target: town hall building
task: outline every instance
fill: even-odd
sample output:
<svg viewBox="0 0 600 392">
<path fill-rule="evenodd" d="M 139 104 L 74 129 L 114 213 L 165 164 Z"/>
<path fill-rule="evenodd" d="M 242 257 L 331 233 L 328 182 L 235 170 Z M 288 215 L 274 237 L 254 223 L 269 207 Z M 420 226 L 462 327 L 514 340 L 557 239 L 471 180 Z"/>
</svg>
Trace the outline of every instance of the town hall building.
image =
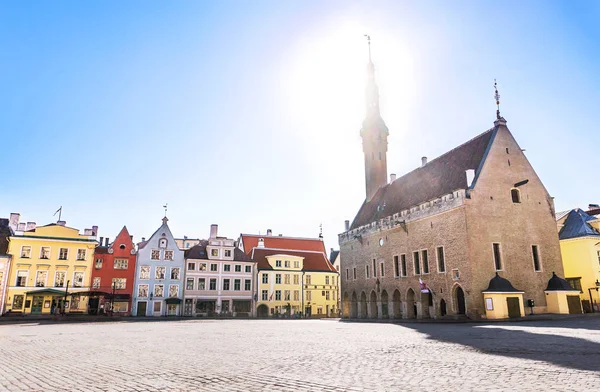
<svg viewBox="0 0 600 392">
<path fill-rule="evenodd" d="M 535 313 L 558 312 L 554 302 L 547 304 L 547 294 L 562 296 L 559 302 L 566 303 L 565 293 L 557 289 L 556 280 L 562 285 L 563 269 L 556 227 L 553 200 L 521 149 L 498 111 L 492 128 L 431 161 L 423 158 L 421 167 L 398 178 L 393 173 L 388 183 L 386 157 L 389 131 L 380 114 L 378 88 L 375 81 L 374 64 L 368 59 L 367 108 L 361 131 L 365 166 L 366 198 L 351 224 L 347 220 L 345 231 L 339 235 L 342 288 L 342 315 L 347 318 L 432 318 L 447 317 L 494 318 L 521 317 L 532 308 Z"/>
</svg>

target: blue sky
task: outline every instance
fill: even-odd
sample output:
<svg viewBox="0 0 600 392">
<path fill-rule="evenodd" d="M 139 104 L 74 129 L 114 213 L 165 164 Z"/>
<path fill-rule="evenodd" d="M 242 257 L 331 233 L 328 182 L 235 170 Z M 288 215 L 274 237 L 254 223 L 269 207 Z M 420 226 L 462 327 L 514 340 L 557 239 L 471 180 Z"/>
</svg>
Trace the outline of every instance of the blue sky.
<svg viewBox="0 0 600 392">
<path fill-rule="evenodd" d="M 600 5 L 596 2 L 493 2 L 310 1 L 166 2 L 162 1 L 46 2 L 0 2 L 0 126 L 4 163 L 0 216 L 19 211 L 23 219 L 43 224 L 53 221 L 52 215 L 61 204 L 69 227 L 100 226 L 100 235 L 114 237 L 124 224 L 137 239 L 150 236 L 161 223 L 164 203 L 168 201 L 170 224 L 175 236 L 207 237 L 210 223 L 220 224 L 220 234 L 235 238 L 241 232 L 265 232 L 268 227 L 283 235 L 316 236 L 322 223 L 327 247 L 335 247 L 345 219 L 352 220 L 364 198 L 364 169 L 359 131 L 363 114 L 366 50 L 363 33 L 371 33 L 383 116 L 389 128 L 388 172 L 401 175 L 419 166 L 422 155 L 434 158 L 491 127 L 494 119 L 493 79 L 499 79 L 502 114 L 560 210 L 600 201 L 597 141 L 600 94 Z"/>
</svg>

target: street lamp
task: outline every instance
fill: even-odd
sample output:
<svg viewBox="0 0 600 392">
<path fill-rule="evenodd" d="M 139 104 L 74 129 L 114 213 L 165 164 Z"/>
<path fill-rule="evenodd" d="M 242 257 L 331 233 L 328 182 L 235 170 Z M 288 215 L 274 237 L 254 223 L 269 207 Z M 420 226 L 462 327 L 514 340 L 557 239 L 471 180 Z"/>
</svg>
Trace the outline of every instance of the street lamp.
<svg viewBox="0 0 600 392">
<path fill-rule="evenodd" d="M 114 302 L 115 290 L 116 286 L 116 282 L 114 280 L 112 283 L 112 291 L 111 302 L 110 313 L 111 317 L 113 316 Z"/>
<path fill-rule="evenodd" d="M 592 289 L 595 289 L 596 292 L 598 292 L 600 287 L 600 281 L 597 279 L 595 282 L 595 287 L 589 288 L 588 289 L 589 296 L 590 298 L 590 302 L 591 312 L 593 313 L 595 312 L 594 308 L 594 304 L 591 292 Z"/>
</svg>

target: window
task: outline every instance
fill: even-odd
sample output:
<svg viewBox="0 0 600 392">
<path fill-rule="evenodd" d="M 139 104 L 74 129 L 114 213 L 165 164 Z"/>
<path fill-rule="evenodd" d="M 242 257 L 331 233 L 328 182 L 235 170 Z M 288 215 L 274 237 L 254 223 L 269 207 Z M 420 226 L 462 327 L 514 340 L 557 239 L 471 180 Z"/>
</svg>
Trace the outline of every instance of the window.
<svg viewBox="0 0 600 392">
<path fill-rule="evenodd" d="M 577 277 L 579 278 L 566 278 L 567 282 L 570 284 L 573 289 L 578 290 L 581 292 L 583 292 L 581 285 L 581 278 Z"/>
<path fill-rule="evenodd" d="M 329 285 L 329 278 L 330 278 L 329 276 L 325 276 L 325 284 L 328 285 Z"/>
<path fill-rule="evenodd" d="M 49 259 L 50 257 L 50 247 L 41 247 L 40 254 L 40 259 Z"/>
<path fill-rule="evenodd" d="M 268 282 L 268 275 L 267 273 L 263 273 L 262 276 L 262 282 L 263 284 L 267 284 Z"/>
<path fill-rule="evenodd" d="M 234 282 L 234 291 L 240 291 L 241 289 L 241 279 L 235 279 Z"/>
<path fill-rule="evenodd" d="M 496 272 L 502 270 L 502 266 L 501 253 L 500 244 L 498 243 L 493 243 L 493 254 Z"/>
<path fill-rule="evenodd" d="M 95 289 L 96 289 L 100 288 L 101 277 L 94 277 L 93 279 L 92 288 Z"/>
<path fill-rule="evenodd" d="M 244 282 L 244 290 L 246 291 L 250 291 L 251 289 L 251 280 L 249 279 L 245 279 Z"/>
<path fill-rule="evenodd" d="M 164 295 L 164 285 L 162 284 L 158 284 L 154 285 L 154 297 L 159 298 L 163 297 Z"/>
<path fill-rule="evenodd" d="M 241 272 L 241 265 L 235 265 L 234 267 L 234 271 L 237 272 Z"/>
<path fill-rule="evenodd" d="M 114 302 L 113 305 L 113 309 L 111 309 L 115 312 L 123 313 L 128 311 L 128 303 L 126 302 Z"/>
<path fill-rule="evenodd" d="M 407 269 L 406 254 L 402 254 L 400 257 L 401 263 L 401 276 L 406 277 L 407 275 Z"/>
<path fill-rule="evenodd" d="M 215 272 L 219 271 L 218 270 L 218 264 L 211 264 L 210 267 L 210 271 Z"/>
<path fill-rule="evenodd" d="M 381 262 L 380 265 L 380 276 L 383 277 L 385 276 L 384 266 L 384 262 Z"/>
<path fill-rule="evenodd" d="M 198 270 L 201 271 L 206 271 L 207 269 L 207 264 L 205 263 L 198 263 Z"/>
<path fill-rule="evenodd" d="M 98 257 L 95 261 L 95 269 L 101 269 L 103 264 L 103 259 L 99 258 Z"/>
<path fill-rule="evenodd" d="M 155 279 L 156 279 L 160 280 L 165 279 L 166 269 L 166 267 L 156 267 L 155 274 Z"/>
<path fill-rule="evenodd" d="M 216 290 L 217 282 L 217 280 L 213 278 L 211 278 L 209 282 L 209 290 Z"/>
<path fill-rule="evenodd" d="M 169 297 L 178 297 L 179 293 L 179 285 L 175 284 L 171 284 L 169 287 Z"/>
<path fill-rule="evenodd" d="M 247 273 L 251 273 L 252 271 L 252 267 L 251 265 L 247 265 L 246 267 L 245 265 L 245 272 Z"/>
<path fill-rule="evenodd" d="M 23 308 L 24 296 L 25 295 L 14 295 L 12 307 L 13 310 L 20 310 Z"/>
<path fill-rule="evenodd" d="M 326 300 L 330 300 L 330 291 L 326 291 Z"/>
<path fill-rule="evenodd" d="M 115 259 L 114 262 L 114 269 L 123 270 L 129 269 L 128 268 L 128 260 L 126 259 Z"/>
<path fill-rule="evenodd" d="M 86 249 L 78 249 L 77 252 L 77 260 L 80 261 L 84 261 L 86 257 Z"/>
<path fill-rule="evenodd" d="M 205 290 L 205 278 L 198 278 L 198 290 Z"/>
<path fill-rule="evenodd" d="M 372 270 L 374 279 L 377 275 L 377 270 L 376 261 L 374 258 L 372 261 L 372 267 L 373 269 Z"/>
<path fill-rule="evenodd" d="M 276 290 L 275 293 L 275 300 L 277 301 L 281 301 L 281 290 Z"/>
<path fill-rule="evenodd" d="M 231 250 L 225 250 L 224 252 L 224 256 L 227 257 L 231 257 Z"/>
<path fill-rule="evenodd" d="M 153 306 L 153 312 L 158 313 L 162 312 L 161 311 L 162 306 L 162 302 L 160 301 L 154 301 Z"/>
<path fill-rule="evenodd" d="M 151 255 L 151 259 L 154 260 L 160 260 L 160 250 L 152 250 Z"/>
<path fill-rule="evenodd" d="M 370 278 L 369 267 L 367 264 L 365 267 L 365 275 L 367 279 Z"/>
<path fill-rule="evenodd" d="M 140 280 L 145 280 L 149 279 L 150 273 L 150 266 L 141 266 L 140 270 L 140 274 L 139 276 Z"/>
<path fill-rule="evenodd" d="M 191 262 L 188 262 L 187 265 L 187 270 L 190 271 L 194 271 L 195 269 L 195 263 Z"/>
<path fill-rule="evenodd" d="M 290 301 L 291 295 L 291 291 L 289 290 L 285 290 L 284 293 L 284 300 L 286 301 Z"/>
<path fill-rule="evenodd" d="M 147 298 L 148 296 L 149 287 L 147 284 L 143 284 L 138 286 L 138 297 L 143 298 Z"/>
<path fill-rule="evenodd" d="M 437 256 L 438 272 L 445 272 L 445 259 L 444 248 L 442 247 L 437 247 L 436 252 L 437 252 Z"/>
<path fill-rule="evenodd" d="M 211 249 L 211 256 L 216 257 L 220 256 L 219 255 L 219 253 L 218 249 Z"/>
<path fill-rule="evenodd" d="M 597 254 L 599 265 L 600 263 L 600 249 L 598 252 L 597 250 Z"/>
<path fill-rule="evenodd" d="M 21 251 L 21 258 L 31 258 L 31 246 L 22 246 Z"/>
<path fill-rule="evenodd" d="M 311 291 L 307 291 L 306 294 L 306 299 L 307 301 L 311 301 L 312 299 L 312 293 Z"/>
<path fill-rule="evenodd" d="M 300 262 L 298 261 L 294 261 L 294 268 L 300 268 Z"/>
<path fill-rule="evenodd" d="M 281 284 L 281 274 L 276 274 L 275 279 L 276 277 L 276 279 L 275 283 L 277 284 Z"/>
<path fill-rule="evenodd" d="M 231 270 L 231 265 L 227 264 L 224 264 L 223 267 L 223 271 L 228 272 L 232 271 Z"/>
<path fill-rule="evenodd" d="M 186 290 L 193 290 L 194 288 L 194 279 L 192 278 L 187 278 L 186 281 Z"/>
<path fill-rule="evenodd" d="M 174 257 L 174 253 L 173 250 L 165 250 L 165 260 L 173 261 Z"/>
<path fill-rule="evenodd" d="M 73 281 L 73 287 L 83 287 L 84 276 L 84 272 L 76 271 L 78 272 L 74 272 Z"/>
<path fill-rule="evenodd" d="M 167 247 L 167 240 L 165 238 L 161 238 L 159 241 L 159 247 L 164 249 L 165 248 Z"/>
<path fill-rule="evenodd" d="M 48 274 L 48 271 L 37 271 L 36 278 L 36 282 L 35 286 L 38 287 L 45 287 L 46 285 L 47 278 Z"/>
<path fill-rule="evenodd" d="M 393 259 L 394 276 L 396 277 L 400 276 L 399 263 L 398 256 L 394 256 Z"/>
<path fill-rule="evenodd" d="M 230 290 L 230 279 L 223 279 L 223 290 L 226 291 Z"/>
<path fill-rule="evenodd" d="M 281 260 L 276 260 L 276 267 L 281 267 Z"/>
<path fill-rule="evenodd" d="M 356 276 L 357 276 L 356 272 L 356 268 L 354 266 L 353 271 L 353 279 L 356 280 Z"/>
<path fill-rule="evenodd" d="M 298 290 L 294 290 L 293 296 L 293 300 L 295 301 L 299 301 L 300 295 L 300 291 Z"/>
<path fill-rule="evenodd" d="M 66 273 L 65 271 L 56 271 L 55 274 L 54 287 L 64 287 L 65 283 Z"/>
<path fill-rule="evenodd" d="M 284 264 L 285 268 L 289 268 L 290 266 L 290 262 L 289 260 L 285 260 Z"/>
<path fill-rule="evenodd" d="M 427 250 L 423 250 L 421 253 L 421 256 L 423 268 L 423 273 L 428 275 L 429 271 L 428 252 Z"/>
<path fill-rule="evenodd" d="M 290 274 L 285 274 L 284 277 L 284 283 L 286 284 L 290 284 Z"/>
<path fill-rule="evenodd" d="M 66 248 L 60 248 L 59 251 L 59 260 L 67 260 L 68 256 L 68 249 Z"/>
<path fill-rule="evenodd" d="M 126 278 L 113 278 L 112 280 L 112 284 L 111 288 L 113 288 L 116 290 L 126 289 Z"/>
<path fill-rule="evenodd" d="M 308 285 L 312 284 L 311 279 L 312 281 L 311 276 L 312 275 L 306 275 L 306 284 Z"/>
<path fill-rule="evenodd" d="M 126 249 L 126 245 L 124 244 L 120 244 L 119 247 L 121 250 L 125 250 Z"/>
<path fill-rule="evenodd" d="M 421 274 L 420 267 L 419 252 L 413 252 L 414 271 L 415 275 L 419 275 Z"/>
<path fill-rule="evenodd" d="M 262 290 L 261 295 L 262 302 L 263 301 L 268 301 L 268 290 Z"/>
<path fill-rule="evenodd" d="M 180 278 L 180 268 L 178 267 L 173 267 L 175 268 L 171 268 L 171 272 L 170 277 L 172 280 L 179 280 Z"/>
<path fill-rule="evenodd" d="M 532 245 L 532 253 L 534 266 L 534 270 L 537 272 L 541 271 L 541 267 L 539 254 L 539 250 L 537 245 Z"/>
<path fill-rule="evenodd" d="M 520 191 L 517 189 L 513 189 L 511 190 L 511 194 L 512 202 L 515 203 L 519 203 L 521 202 L 520 195 Z"/>
</svg>

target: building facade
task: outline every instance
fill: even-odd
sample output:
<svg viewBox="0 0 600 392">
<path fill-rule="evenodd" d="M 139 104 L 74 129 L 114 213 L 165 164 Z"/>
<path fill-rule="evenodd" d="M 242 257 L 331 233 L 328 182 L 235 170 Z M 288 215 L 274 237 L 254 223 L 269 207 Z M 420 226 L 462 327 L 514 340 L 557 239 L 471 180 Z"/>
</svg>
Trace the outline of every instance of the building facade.
<svg viewBox="0 0 600 392">
<path fill-rule="evenodd" d="M 113 242 L 109 244 L 109 238 L 104 239 L 100 237 L 100 245 L 94 249 L 94 263 L 91 273 L 91 287 L 89 295 L 89 309 L 91 314 L 100 314 L 106 312 L 118 315 L 129 315 L 131 311 L 131 304 L 135 284 L 136 264 L 136 249 L 132 237 L 124 226 Z"/>
<path fill-rule="evenodd" d="M 524 301 L 533 300 L 535 313 L 548 312 L 544 291 L 553 271 L 563 277 L 563 269 L 554 218 L 554 207 L 552 199 L 498 112 L 492 128 L 430 162 L 424 157 L 419 168 L 399 178 L 392 174 L 389 182 L 381 183 L 380 179 L 387 176 L 385 160 L 388 130 L 380 116 L 372 63 L 370 61 L 367 94 L 367 113 L 361 132 L 365 157 L 366 198 L 352 223 L 347 222 L 345 230 L 339 237 L 341 264 L 343 316 L 355 318 L 425 318 L 455 315 L 476 318 L 491 316 L 496 308 L 506 306 L 509 317 L 522 317 Z M 503 292 L 494 289 L 496 276 L 508 281 L 514 290 Z"/>
<path fill-rule="evenodd" d="M 82 236 L 77 229 L 67 227 L 64 221 L 39 227 L 32 222 L 28 222 L 25 231 L 20 231 L 18 214 L 11 214 L 10 225 L 18 229 L 9 237 L 8 252 L 12 257 L 12 266 L 9 273 L 6 310 L 14 313 L 49 314 L 55 312 L 57 308 L 62 312 L 71 313 L 87 313 L 87 299 L 85 292 L 89 292 L 94 249 L 97 244 L 96 237 L 97 227 L 86 229 Z"/>
<path fill-rule="evenodd" d="M 0 316 L 4 314 L 8 277 L 12 256 L 8 252 L 8 239 L 13 233 L 9 225 L 9 219 L 0 219 Z"/>
<path fill-rule="evenodd" d="M 339 250 L 335 250 L 331 248 L 329 259 L 331 263 L 335 269 L 338 274 L 338 287 L 339 293 L 343 292 L 343 289 L 341 285 L 341 279 L 339 279 L 339 276 L 341 268 L 341 257 L 340 252 Z M 341 302 L 341 295 L 339 295 L 338 298 L 338 302 L 337 307 L 339 315 L 341 314 L 342 303 Z"/>
<path fill-rule="evenodd" d="M 182 312 L 182 307 L 184 271 L 184 252 L 180 250 L 167 224 L 168 220 L 165 215 L 162 225 L 148 240 L 138 244 L 134 293 L 132 316 L 179 316 Z"/>
<path fill-rule="evenodd" d="M 218 225 L 211 225 L 210 239 L 202 241 L 185 252 L 186 266 L 185 279 L 184 316 L 216 316 L 251 317 L 255 315 L 254 296 L 255 290 L 254 286 L 255 264 L 247 255 L 235 246 L 235 240 L 222 237 L 218 237 Z"/>
</svg>

